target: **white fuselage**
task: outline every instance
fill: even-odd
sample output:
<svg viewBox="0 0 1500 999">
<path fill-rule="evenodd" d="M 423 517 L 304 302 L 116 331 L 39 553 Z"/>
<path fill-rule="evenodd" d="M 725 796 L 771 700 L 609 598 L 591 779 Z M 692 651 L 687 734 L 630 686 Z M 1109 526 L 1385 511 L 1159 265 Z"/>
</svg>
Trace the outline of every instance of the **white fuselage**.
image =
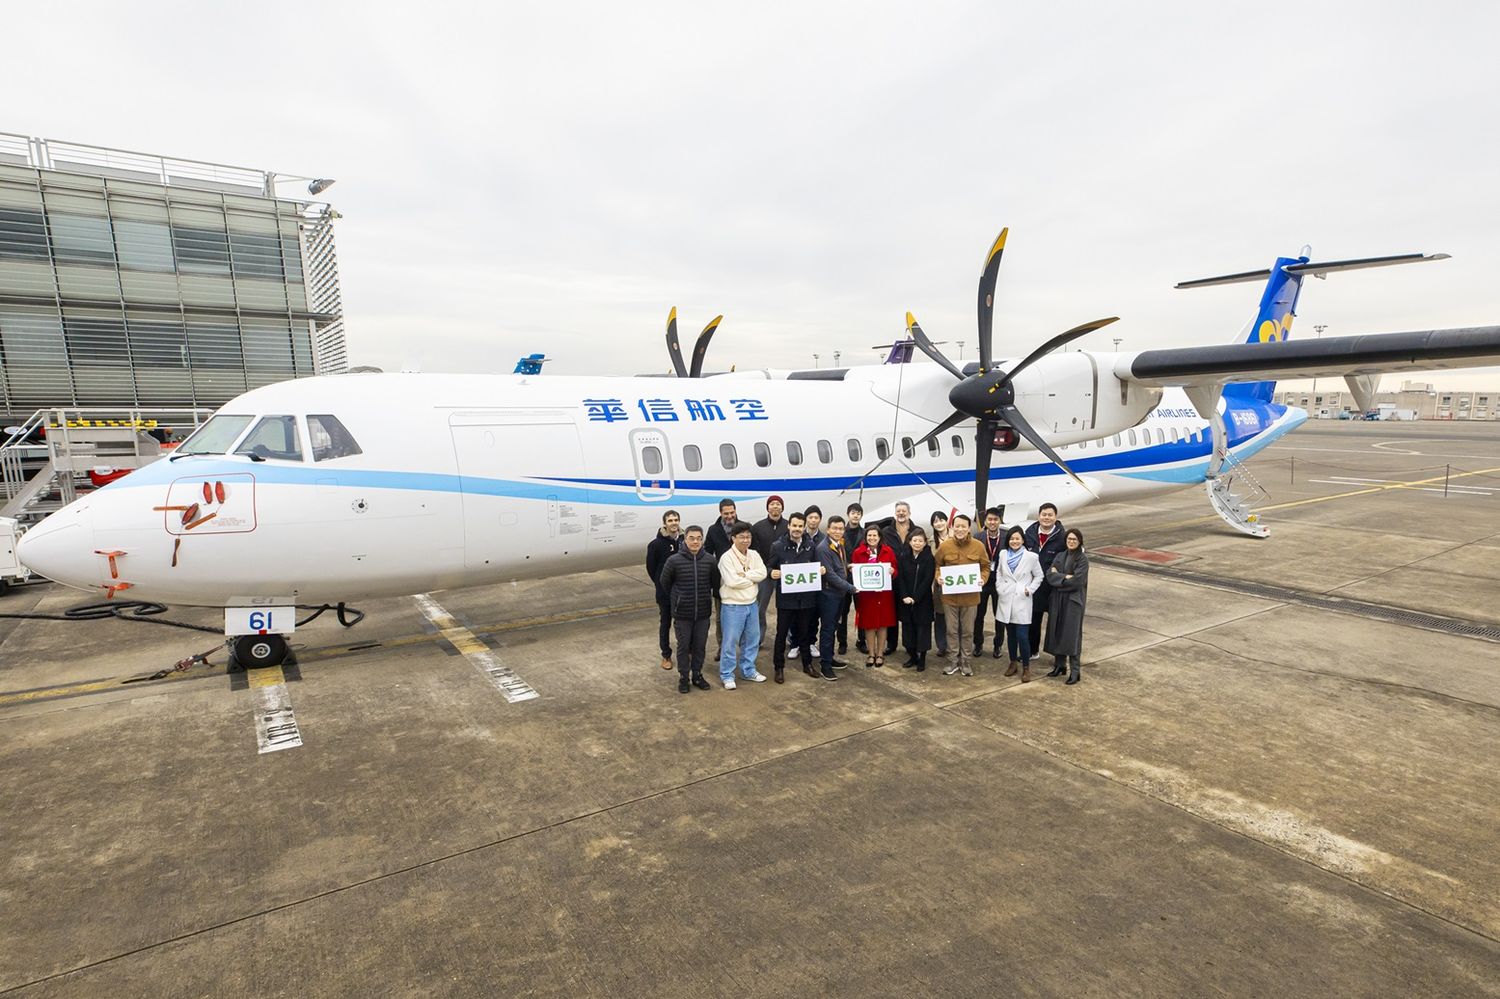
<svg viewBox="0 0 1500 999">
<path fill-rule="evenodd" d="M 178 604 L 220 606 L 268 596 L 316 604 L 638 564 L 666 509 L 681 511 L 683 525 L 712 523 L 720 498 L 733 498 L 749 520 L 762 512 L 767 495 L 779 494 L 791 511 L 817 503 L 833 514 L 857 499 L 876 518 L 904 499 L 922 523 L 931 509 L 969 509 L 975 494 L 973 424 L 961 424 L 908 456 L 902 451 L 952 412 L 946 397 L 953 378 L 932 364 L 851 368 L 841 381 L 776 379 L 757 372 L 700 379 L 479 375 L 347 375 L 287 382 L 248 392 L 220 409 L 220 414 L 296 417 L 302 459 L 189 454 L 154 462 L 60 510 L 22 538 L 20 556 L 35 571 L 69 585 Z M 1201 484 L 1212 448 L 1206 424 L 1177 389 L 1131 402 L 1145 417 L 1132 427 L 1100 437 L 1088 404 L 1068 406 L 1041 390 L 1017 401 L 1102 502 Z M 1034 450 L 994 453 L 988 501 L 1019 522 L 1050 500 L 1065 513 L 1095 499 Z M 1233 455 L 1252 453 L 1305 420 L 1303 411 L 1229 400 L 1224 415 Z M 351 432 L 362 453 L 315 461 L 308 448 L 308 414 L 332 414 Z"/>
</svg>

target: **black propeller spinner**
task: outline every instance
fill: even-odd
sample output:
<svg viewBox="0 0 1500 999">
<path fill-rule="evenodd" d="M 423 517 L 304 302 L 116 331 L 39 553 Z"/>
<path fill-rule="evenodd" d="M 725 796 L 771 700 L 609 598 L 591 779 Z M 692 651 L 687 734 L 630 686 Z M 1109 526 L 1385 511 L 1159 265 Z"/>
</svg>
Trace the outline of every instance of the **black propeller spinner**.
<svg viewBox="0 0 1500 999">
<path fill-rule="evenodd" d="M 986 507 L 991 458 L 998 434 L 1008 428 L 1021 436 L 1088 491 L 1088 487 L 1022 415 L 1015 403 L 1014 378 L 1035 361 L 1071 341 L 1117 321 L 1115 316 L 1077 326 L 1048 340 L 1008 371 L 994 370 L 992 347 L 993 298 L 1000 263 L 1009 229 L 1003 229 L 989 251 L 978 287 L 978 326 L 979 370 L 969 377 L 942 354 L 922 330 L 910 312 L 906 316 L 909 331 L 921 351 L 960 380 L 948 396 L 956 412 L 926 435 L 917 446 L 929 441 L 967 419 L 976 419 L 976 506 L 981 517 Z"/>
<path fill-rule="evenodd" d="M 715 331 L 723 319 L 722 315 L 717 316 L 703 329 L 694 345 L 690 370 L 684 363 L 677 328 L 677 311 L 674 306 L 670 312 L 666 332 L 666 344 L 678 378 L 702 378 L 702 371 L 707 349 Z"/>
</svg>

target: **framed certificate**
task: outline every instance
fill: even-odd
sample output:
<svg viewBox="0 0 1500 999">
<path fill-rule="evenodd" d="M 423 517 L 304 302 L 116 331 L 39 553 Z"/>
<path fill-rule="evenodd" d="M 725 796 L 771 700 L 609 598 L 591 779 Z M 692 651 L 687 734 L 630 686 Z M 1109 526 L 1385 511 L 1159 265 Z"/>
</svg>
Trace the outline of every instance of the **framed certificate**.
<svg viewBox="0 0 1500 999">
<path fill-rule="evenodd" d="M 814 562 L 781 566 L 780 592 L 787 593 L 818 592 L 822 587 L 819 563 Z"/>
<path fill-rule="evenodd" d="M 887 591 L 891 590 L 891 577 L 888 564 L 883 563 L 871 563 L 867 564 L 856 564 L 851 567 L 853 575 L 853 583 L 856 589 L 861 592 L 872 591 L 876 592 Z"/>
<path fill-rule="evenodd" d="M 942 567 L 939 571 L 942 593 L 946 595 L 955 595 L 969 593 L 978 593 L 982 590 L 980 565 L 975 564 L 948 566 Z"/>
</svg>

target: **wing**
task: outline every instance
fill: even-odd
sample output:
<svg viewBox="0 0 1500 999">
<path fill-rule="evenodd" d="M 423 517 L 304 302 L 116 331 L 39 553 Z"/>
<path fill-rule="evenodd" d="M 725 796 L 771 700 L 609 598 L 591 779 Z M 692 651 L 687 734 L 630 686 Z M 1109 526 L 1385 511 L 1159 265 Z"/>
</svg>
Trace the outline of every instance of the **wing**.
<svg viewBox="0 0 1500 999">
<path fill-rule="evenodd" d="M 1399 372 L 1476 367 L 1500 364 L 1500 326 L 1478 327 L 1267 342 L 1149 350 L 1120 356 L 1113 373 L 1122 380 L 1148 386 L 1210 386 L 1233 382 L 1340 376 L 1354 378 Z"/>
</svg>

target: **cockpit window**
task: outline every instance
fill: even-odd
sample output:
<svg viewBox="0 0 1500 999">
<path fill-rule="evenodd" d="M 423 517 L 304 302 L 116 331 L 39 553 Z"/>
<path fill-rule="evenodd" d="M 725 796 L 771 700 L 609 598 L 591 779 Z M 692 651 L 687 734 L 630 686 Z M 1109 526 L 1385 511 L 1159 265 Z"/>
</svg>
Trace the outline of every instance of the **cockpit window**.
<svg viewBox="0 0 1500 999">
<path fill-rule="evenodd" d="M 302 454 L 295 416 L 265 416 L 236 448 L 235 454 L 246 454 L 265 459 L 274 459 L 292 461 L 302 461 Z"/>
<path fill-rule="evenodd" d="M 328 414 L 317 414 L 307 416 L 311 450 L 315 461 L 323 461 L 353 455 L 361 454 L 362 450 L 348 431 L 336 417 Z"/>
<path fill-rule="evenodd" d="M 215 415 L 200 427 L 186 440 L 176 448 L 175 454 L 224 454 L 229 448 L 251 422 L 252 416 L 228 415 Z"/>
</svg>

